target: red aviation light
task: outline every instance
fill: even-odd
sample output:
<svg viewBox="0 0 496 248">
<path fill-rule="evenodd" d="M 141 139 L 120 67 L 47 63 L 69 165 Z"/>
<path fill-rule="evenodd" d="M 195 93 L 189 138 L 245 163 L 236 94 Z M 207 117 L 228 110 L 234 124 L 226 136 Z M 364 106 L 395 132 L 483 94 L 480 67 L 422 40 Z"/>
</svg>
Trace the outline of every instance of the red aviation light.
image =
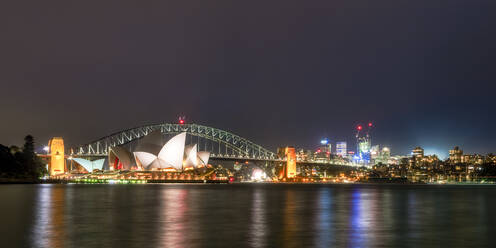
<svg viewBox="0 0 496 248">
<path fill-rule="evenodd" d="M 357 127 L 357 130 L 360 130 L 358 131 L 362 130 L 362 126 L 360 125 Z"/>
<path fill-rule="evenodd" d="M 374 126 L 373 125 L 372 122 L 369 122 L 368 125 L 370 127 Z"/>
<path fill-rule="evenodd" d="M 180 116 L 178 119 L 178 123 L 181 125 L 185 124 L 185 121 L 186 117 L 184 116 Z"/>
</svg>

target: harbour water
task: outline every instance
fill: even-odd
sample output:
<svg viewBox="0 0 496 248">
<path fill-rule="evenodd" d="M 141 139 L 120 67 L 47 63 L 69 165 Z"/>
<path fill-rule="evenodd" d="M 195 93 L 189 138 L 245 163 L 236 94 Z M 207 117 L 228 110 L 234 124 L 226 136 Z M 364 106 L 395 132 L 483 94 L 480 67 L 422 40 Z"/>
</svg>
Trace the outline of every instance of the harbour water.
<svg viewBox="0 0 496 248">
<path fill-rule="evenodd" d="M 0 232 L 2 247 L 238 247 L 494 247 L 496 243 L 496 187 L 480 185 L 382 185 L 284 184 L 234 184 L 230 185 L 194 184 L 93 185 L 0 185 Z"/>
</svg>

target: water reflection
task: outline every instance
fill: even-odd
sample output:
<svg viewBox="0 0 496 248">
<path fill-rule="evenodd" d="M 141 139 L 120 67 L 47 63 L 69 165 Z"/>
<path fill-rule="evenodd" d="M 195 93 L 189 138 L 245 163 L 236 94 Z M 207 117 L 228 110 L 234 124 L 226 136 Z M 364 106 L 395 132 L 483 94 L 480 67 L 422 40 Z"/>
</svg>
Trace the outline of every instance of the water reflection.
<svg viewBox="0 0 496 248">
<path fill-rule="evenodd" d="M 266 228 L 266 218 L 265 213 L 266 209 L 265 198 L 265 192 L 258 188 L 253 191 L 253 195 L 251 213 L 250 239 L 250 243 L 252 247 L 266 247 L 265 236 L 267 231 Z"/>
<path fill-rule="evenodd" d="M 295 237 L 297 234 L 297 228 L 296 211 L 297 211 L 296 207 L 298 206 L 299 202 L 296 201 L 295 192 L 291 191 L 285 191 L 285 197 L 283 213 L 283 222 L 282 235 L 283 233 L 282 242 L 284 247 L 296 247 L 295 241 Z"/>
<path fill-rule="evenodd" d="M 441 189 L 429 186 L 407 186 L 275 185 L 173 185 L 114 186 L 104 185 L 30 185 L 0 187 L 0 199 L 13 199 L 10 204 L 0 204 L 0 230 L 13 230 L 1 233 L 13 240 L 11 247 L 220 247 L 418 247 L 489 247 L 496 234 L 496 214 L 491 210 L 496 208 L 496 188 L 445 187 Z"/>
<path fill-rule="evenodd" d="M 376 190 L 360 189 L 355 189 L 352 193 L 350 222 L 351 230 L 349 238 L 349 241 L 352 247 L 363 247 L 374 246 L 374 244 L 378 242 L 376 232 L 379 224 L 376 219 L 378 214 L 377 203 L 377 194 Z"/>
<path fill-rule="evenodd" d="M 32 231 L 31 245 L 35 247 L 64 247 L 65 243 L 65 239 L 64 200 L 65 193 L 63 188 L 57 187 L 53 185 L 41 185 L 38 189 L 35 205 L 36 212 L 35 215 L 35 220 Z"/>
<path fill-rule="evenodd" d="M 161 202 L 162 206 L 159 211 L 160 213 L 160 242 L 160 247 L 189 247 L 186 242 L 186 238 L 190 234 L 185 227 L 186 220 L 185 214 L 188 210 L 188 205 L 186 201 L 187 197 L 187 191 L 184 189 L 163 189 L 161 192 Z"/>
<path fill-rule="evenodd" d="M 314 220 L 316 233 L 315 238 L 316 236 L 315 244 L 313 244 L 317 247 L 330 247 L 334 239 L 333 235 L 334 235 L 332 227 L 332 207 L 331 190 L 327 187 L 325 187 L 320 189 L 318 197 L 318 206 L 316 216 Z"/>
</svg>

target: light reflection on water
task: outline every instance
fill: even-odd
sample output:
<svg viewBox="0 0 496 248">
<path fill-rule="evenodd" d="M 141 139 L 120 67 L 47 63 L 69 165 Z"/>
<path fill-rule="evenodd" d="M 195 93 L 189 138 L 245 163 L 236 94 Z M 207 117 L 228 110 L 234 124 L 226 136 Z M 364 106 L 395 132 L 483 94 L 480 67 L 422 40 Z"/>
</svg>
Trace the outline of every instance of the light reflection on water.
<svg viewBox="0 0 496 248">
<path fill-rule="evenodd" d="M 331 197 L 331 189 L 327 188 L 324 188 L 319 191 L 318 198 L 318 204 L 317 213 L 314 219 L 315 228 L 316 232 L 314 245 L 317 247 L 329 247 L 330 244 L 332 244 L 334 235 L 332 227 L 333 223 L 332 216 L 332 207 L 333 203 Z"/>
<path fill-rule="evenodd" d="M 64 247 L 65 239 L 65 232 L 66 228 L 64 216 L 64 197 L 65 191 L 63 188 L 55 187 L 52 185 L 41 185 L 38 192 L 36 201 L 37 205 L 34 207 L 39 211 L 36 211 L 32 233 L 33 233 L 33 237 L 31 241 L 35 246 L 44 247 Z"/>
<path fill-rule="evenodd" d="M 9 236 L 11 247 L 248 247 L 427 247 L 486 247 L 493 243 L 495 232 L 496 187 L 449 186 L 445 187 L 431 186 L 303 185 L 283 185 L 241 184 L 237 185 L 14 185 L 0 186 L 0 199 L 11 199 L 0 207 L 0 230 Z"/>
<path fill-rule="evenodd" d="M 265 198 L 264 191 L 260 189 L 255 189 L 253 192 L 253 196 L 251 214 L 250 239 L 250 246 L 257 248 L 266 246 L 265 239 L 265 235 L 267 234 L 266 225 L 267 220 L 265 212 L 266 205 L 265 204 Z"/>
<path fill-rule="evenodd" d="M 187 247 L 186 237 L 192 234 L 184 227 L 187 221 L 185 215 L 189 207 L 186 201 L 188 191 L 184 189 L 172 189 L 170 190 L 165 190 L 161 192 L 161 204 L 159 212 L 160 214 L 160 240 L 160 247 Z"/>
</svg>

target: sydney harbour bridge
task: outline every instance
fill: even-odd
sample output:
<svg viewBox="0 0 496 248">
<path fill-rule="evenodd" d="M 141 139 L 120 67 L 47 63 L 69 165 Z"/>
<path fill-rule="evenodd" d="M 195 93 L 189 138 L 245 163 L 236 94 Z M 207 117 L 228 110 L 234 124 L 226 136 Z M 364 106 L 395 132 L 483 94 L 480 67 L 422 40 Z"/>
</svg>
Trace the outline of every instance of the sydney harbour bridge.
<svg viewBox="0 0 496 248">
<path fill-rule="evenodd" d="M 235 134 L 211 127 L 195 124 L 176 124 L 166 123 L 162 124 L 157 124 L 138 127 L 118 132 L 104 137 L 85 145 L 77 147 L 71 149 L 71 153 L 76 156 L 87 157 L 92 157 L 107 156 L 110 147 L 132 145 L 132 143 L 152 132 L 158 130 L 165 136 L 172 136 L 184 132 L 188 133 L 190 141 L 194 141 L 202 150 L 211 152 L 210 157 L 214 159 L 231 159 L 269 161 L 281 161 L 277 157 L 275 153 L 265 148 Z"/>
<path fill-rule="evenodd" d="M 137 127 L 117 132 L 101 138 L 90 143 L 70 148 L 69 156 L 90 159 L 94 159 L 107 157 L 112 147 L 121 146 L 126 147 L 131 151 L 136 146 L 140 139 L 153 132 L 159 130 L 164 137 L 170 136 L 171 137 L 180 133 L 186 132 L 187 136 L 186 143 L 193 143 L 197 144 L 199 149 L 210 152 L 210 159 L 217 162 L 232 163 L 251 164 L 263 169 L 269 174 L 273 169 L 276 166 L 286 163 L 287 157 L 282 154 L 278 154 L 234 133 L 203 125 L 183 123 L 163 123 Z M 325 161 L 304 160 L 306 161 L 296 160 L 297 166 L 307 166 L 325 168 L 336 166 L 351 165 L 338 161 L 331 160 Z"/>
</svg>

